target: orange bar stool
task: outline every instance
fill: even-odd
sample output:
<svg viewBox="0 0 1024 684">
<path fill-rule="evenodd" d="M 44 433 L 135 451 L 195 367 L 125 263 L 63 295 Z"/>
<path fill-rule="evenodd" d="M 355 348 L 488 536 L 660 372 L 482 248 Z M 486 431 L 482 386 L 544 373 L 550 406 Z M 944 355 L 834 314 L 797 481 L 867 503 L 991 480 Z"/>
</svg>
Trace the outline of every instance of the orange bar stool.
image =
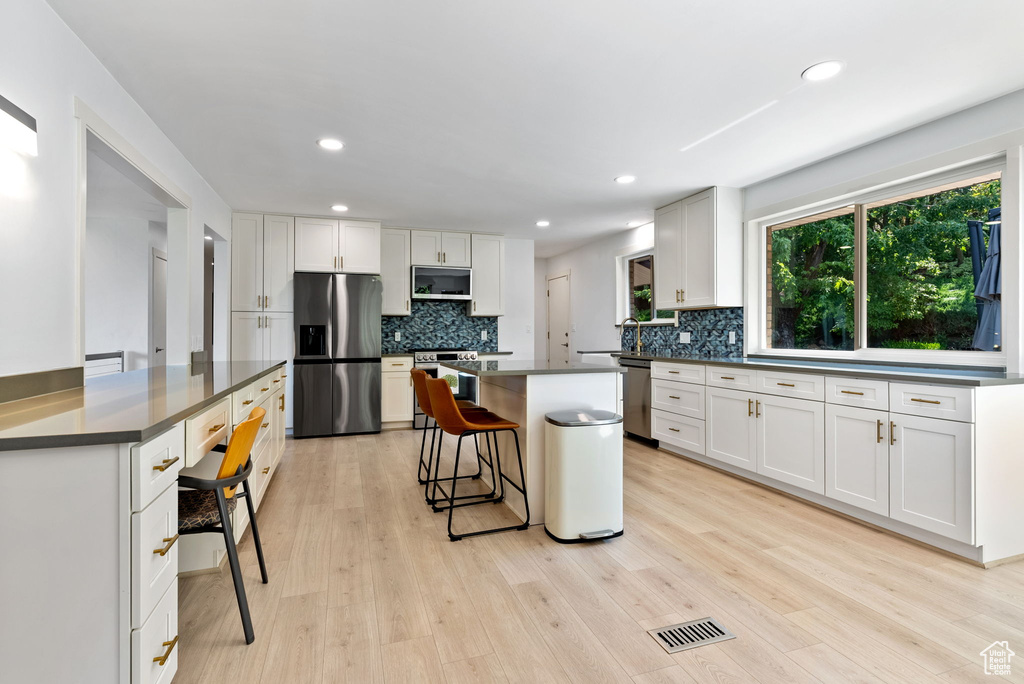
<svg viewBox="0 0 1024 684">
<path fill-rule="evenodd" d="M 429 377 L 423 369 L 412 369 L 411 373 L 417 401 L 421 411 L 426 417 L 421 444 L 418 473 L 418 483 L 425 485 L 424 494 L 426 502 L 433 506 L 436 502 L 429 493 L 430 481 L 430 474 L 434 456 L 434 449 L 438 427 L 434 418 L 426 383 Z M 485 412 L 485 409 L 472 402 L 463 400 L 457 400 L 456 405 L 461 412 Z M 478 479 L 482 474 L 481 460 L 491 466 L 490 460 L 483 457 L 477 444 L 477 473 L 460 477 L 463 478 Z M 426 429 L 431 421 L 431 443 L 428 458 L 424 461 L 424 454 L 426 443 Z M 492 468 L 492 497 L 496 490 Z M 440 443 L 438 442 L 438 457 L 440 457 Z"/>
<path fill-rule="evenodd" d="M 440 490 L 447 505 L 443 508 L 448 510 L 448 536 L 452 542 L 468 537 L 511 530 L 524 530 L 529 527 L 530 513 L 520 446 L 517 430 L 519 425 L 490 412 L 460 412 L 448 383 L 442 379 L 427 379 L 427 388 L 435 420 L 444 433 L 459 437 L 452 478 L 444 478 L 446 482 L 450 479 L 450 491 L 446 492 L 440 483 L 439 470 L 440 457 L 435 461 L 432 481 L 436 492 Z M 457 503 L 456 488 L 462 441 L 466 436 L 475 435 L 485 434 L 489 455 L 494 463 L 492 474 L 496 473 L 500 487 L 500 493 L 497 498 Z M 526 520 L 521 524 L 457 534 L 452 529 L 454 510 L 460 507 L 490 503 L 499 503 L 505 499 L 505 483 L 522 494 L 526 513 Z M 501 471 L 500 453 L 498 447 L 497 432 L 511 432 L 515 440 L 521 486 L 516 484 Z M 493 441 L 493 453 L 490 447 Z"/>
<path fill-rule="evenodd" d="M 178 485 L 189 489 L 179 491 L 179 535 L 223 533 L 246 642 L 250 645 L 255 639 L 230 519 L 239 498 L 245 498 L 263 583 L 269 583 L 248 480 L 252 470 L 251 451 L 266 412 L 261 408 L 256 408 L 235 429 L 226 447 L 218 445 L 212 450 L 225 453 L 219 463 L 214 459 L 207 457 L 194 466 L 182 469 L 178 476 Z M 240 483 L 242 490 L 236 491 Z"/>
</svg>

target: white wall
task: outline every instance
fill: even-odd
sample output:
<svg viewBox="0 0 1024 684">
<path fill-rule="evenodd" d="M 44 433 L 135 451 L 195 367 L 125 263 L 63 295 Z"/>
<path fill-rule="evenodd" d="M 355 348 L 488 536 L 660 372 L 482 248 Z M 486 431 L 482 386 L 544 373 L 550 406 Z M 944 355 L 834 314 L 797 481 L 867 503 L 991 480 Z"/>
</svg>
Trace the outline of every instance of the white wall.
<svg viewBox="0 0 1024 684">
<path fill-rule="evenodd" d="M 653 225 L 649 224 L 639 228 L 627 230 L 567 252 L 547 259 L 547 278 L 570 271 L 571 307 L 572 322 L 575 326 L 575 333 L 570 333 L 572 360 L 578 360 L 576 352 L 580 350 L 594 351 L 617 350 L 620 346 L 616 316 L 616 257 L 653 247 Z M 538 292 L 537 307 L 546 312 L 546 290 Z"/>
<path fill-rule="evenodd" d="M 546 283 L 548 260 L 544 258 L 536 258 L 534 264 L 535 329 L 534 348 L 534 359 L 541 361 L 547 360 L 547 318 Z"/>
<path fill-rule="evenodd" d="M 499 351 L 513 351 L 512 359 L 532 359 L 534 354 L 534 241 L 526 239 L 505 238 L 506 277 L 505 282 L 505 315 L 498 318 L 498 333 Z"/>
<path fill-rule="evenodd" d="M 188 228 L 188 292 L 169 292 L 185 306 L 169 306 L 170 310 L 186 312 L 190 335 L 202 334 L 202 234 L 204 222 L 226 237 L 230 236 L 230 210 L 148 116 L 43 0 L 4 0 L 0 14 L 0 93 L 37 119 L 39 157 L 21 157 L 0 146 L 0 220 L 3 229 L 0 256 L 0 366 L 0 376 L 82 365 L 76 315 L 79 304 L 77 222 L 78 144 L 73 98 L 79 97 L 151 163 L 192 198 Z"/>
</svg>

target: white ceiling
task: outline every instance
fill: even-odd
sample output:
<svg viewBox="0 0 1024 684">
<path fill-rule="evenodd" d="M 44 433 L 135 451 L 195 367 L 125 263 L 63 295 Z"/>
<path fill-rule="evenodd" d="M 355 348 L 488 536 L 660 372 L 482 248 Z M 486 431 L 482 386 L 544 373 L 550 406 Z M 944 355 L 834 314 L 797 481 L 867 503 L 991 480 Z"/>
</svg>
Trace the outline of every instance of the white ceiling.
<svg viewBox="0 0 1024 684">
<path fill-rule="evenodd" d="M 548 255 L 654 214 L 654 208 L 709 185 L 746 185 L 1024 87 L 1024 1 L 994 0 L 977 5 L 957 0 L 862 0 L 836 3 L 817 0 L 644 0 L 433 0 L 426 2 L 307 0 L 180 0 L 173 2 L 48 0 L 233 208 L 324 216 L 335 202 L 350 206 L 349 216 L 380 218 L 388 225 L 487 231 L 536 238 L 538 256 Z M 798 76 L 805 67 L 825 59 L 843 59 L 849 67 L 834 81 L 805 85 Z M 776 100 L 775 104 L 687 151 L 679 150 Z M 328 135 L 347 143 L 341 153 L 324 153 L 313 142 Z M 624 187 L 611 180 L 621 174 L 637 175 L 638 182 Z M 552 221 L 547 231 L 533 225 L 542 218 Z"/>
</svg>

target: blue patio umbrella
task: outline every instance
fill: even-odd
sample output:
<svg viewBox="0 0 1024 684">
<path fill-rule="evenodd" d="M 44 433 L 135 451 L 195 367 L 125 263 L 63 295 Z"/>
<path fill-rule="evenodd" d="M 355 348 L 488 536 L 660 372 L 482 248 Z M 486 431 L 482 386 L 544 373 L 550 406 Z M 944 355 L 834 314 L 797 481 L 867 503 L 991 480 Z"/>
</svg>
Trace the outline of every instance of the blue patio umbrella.
<svg viewBox="0 0 1024 684">
<path fill-rule="evenodd" d="M 981 304 L 980 312 L 973 342 L 973 348 L 990 352 L 1001 347 L 1001 288 L 1000 275 L 1001 259 L 1000 254 L 1001 208 L 989 210 L 989 222 L 990 228 L 988 246 L 983 267 L 977 281 L 975 296 Z"/>
</svg>

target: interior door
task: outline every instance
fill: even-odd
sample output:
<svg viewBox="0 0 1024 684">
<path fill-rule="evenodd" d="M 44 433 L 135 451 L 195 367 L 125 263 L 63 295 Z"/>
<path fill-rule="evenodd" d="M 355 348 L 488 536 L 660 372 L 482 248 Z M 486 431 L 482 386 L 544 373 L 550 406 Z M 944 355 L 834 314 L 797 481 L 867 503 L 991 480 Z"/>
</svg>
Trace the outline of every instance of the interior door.
<svg viewBox="0 0 1024 684">
<path fill-rule="evenodd" d="M 232 311 L 255 311 L 262 308 L 263 281 L 264 280 L 263 255 L 266 250 L 263 241 L 264 216 L 259 214 L 233 214 L 232 220 L 231 256 L 232 264 L 231 276 L 232 282 Z"/>
<path fill-rule="evenodd" d="M 548 280 L 548 360 L 550 364 L 566 366 L 570 363 L 571 344 L 570 331 L 570 276 L 566 274 Z"/>
<path fill-rule="evenodd" d="M 167 259 L 166 254 L 154 250 L 152 254 L 152 287 L 150 344 L 149 363 L 150 367 L 166 365 L 166 332 L 167 298 L 166 286 L 167 282 Z"/>
<path fill-rule="evenodd" d="M 262 291 L 264 297 L 263 308 L 267 311 L 292 311 L 293 303 L 294 246 L 294 217 L 272 216 L 264 216 L 263 228 L 262 249 L 263 266 L 262 271 L 263 286 Z"/>
<path fill-rule="evenodd" d="M 707 456 L 746 470 L 756 471 L 757 419 L 755 413 L 755 394 L 748 392 L 718 388 L 708 386 L 706 392 L 706 452 Z"/>
<path fill-rule="evenodd" d="M 824 495 L 825 486 L 824 461 L 824 402 L 757 394 L 755 398 L 755 414 L 761 413 L 757 420 L 757 473 Z"/>
</svg>

